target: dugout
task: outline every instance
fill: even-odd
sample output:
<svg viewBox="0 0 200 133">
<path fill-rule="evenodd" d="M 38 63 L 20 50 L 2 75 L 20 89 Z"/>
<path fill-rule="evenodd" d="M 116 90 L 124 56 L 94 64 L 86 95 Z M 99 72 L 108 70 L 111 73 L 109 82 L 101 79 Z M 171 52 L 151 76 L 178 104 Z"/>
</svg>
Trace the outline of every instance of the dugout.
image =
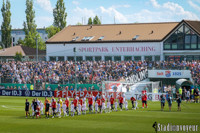
<svg viewBox="0 0 200 133">
<path fill-rule="evenodd" d="M 149 78 L 149 80 L 153 82 L 160 81 L 160 86 L 167 85 L 176 85 L 176 82 L 181 78 Z M 186 78 L 186 80 L 189 80 L 189 78 Z"/>
<path fill-rule="evenodd" d="M 176 88 L 179 89 L 180 87 L 183 88 L 185 87 L 188 91 L 189 90 L 193 84 L 192 82 L 186 79 L 180 79 L 176 81 Z"/>
</svg>

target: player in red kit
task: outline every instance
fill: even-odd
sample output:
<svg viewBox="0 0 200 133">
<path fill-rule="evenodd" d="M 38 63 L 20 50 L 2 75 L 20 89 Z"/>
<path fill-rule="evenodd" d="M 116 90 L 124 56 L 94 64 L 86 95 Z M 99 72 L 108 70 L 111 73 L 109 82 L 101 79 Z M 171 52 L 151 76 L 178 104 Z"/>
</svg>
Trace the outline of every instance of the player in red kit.
<svg viewBox="0 0 200 133">
<path fill-rule="evenodd" d="M 119 101 L 119 105 L 121 109 L 122 112 L 123 102 L 124 101 L 122 96 L 120 94 Z"/>
<path fill-rule="evenodd" d="M 52 117 L 53 119 L 55 115 L 56 117 L 56 111 L 55 113 L 56 109 L 56 100 L 54 98 L 52 101 L 52 105 L 53 115 Z"/>
<path fill-rule="evenodd" d="M 73 101 L 74 107 L 74 109 L 77 113 L 78 116 L 77 103 L 78 105 L 78 101 L 75 96 Z"/>
<path fill-rule="evenodd" d="M 78 101 L 80 104 L 82 108 L 83 102 L 83 100 L 81 96 Z M 82 112 L 82 109 L 81 110 Z"/>
<path fill-rule="evenodd" d="M 96 102 L 98 103 L 99 110 L 101 113 L 102 106 L 102 102 L 100 98 L 98 98 Z"/>
<path fill-rule="evenodd" d="M 130 99 L 132 103 L 132 110 L 135 106 L 134 105 L 135 100 L 136 101 L 135 97 L 131 97 L 131 99 Z"/>
<path fill-rule="evenodd" d="M 146 92 L 142 97 L 142 108 L 144 108 L 144 103 L 146 106 L 147 109 L 147 97 Z"/>
<path fill-rule="evenodd" d="M 69 116 L 69 101 L 68 96 L 65 101 L 66 107 L 67 116 Z"/>
<path fill-rule="evenodd" d="M 89 113 L 91 113 L 92 109 L 93 99 L 91 95 L 88 99 L 89 109 Z"/>
<path fill-rule="evenodd" d="M 36 107 L 36 120 L 39 116 L 40 118 L 40 109 L 38 105 Z"/>
<path fill-rule="evenodd" d="M 111 111 L 114 111 L 114 109 L 113 105 L 115 100 L 111 94 L 110 102 L 111 104 Z"/>
</svg>

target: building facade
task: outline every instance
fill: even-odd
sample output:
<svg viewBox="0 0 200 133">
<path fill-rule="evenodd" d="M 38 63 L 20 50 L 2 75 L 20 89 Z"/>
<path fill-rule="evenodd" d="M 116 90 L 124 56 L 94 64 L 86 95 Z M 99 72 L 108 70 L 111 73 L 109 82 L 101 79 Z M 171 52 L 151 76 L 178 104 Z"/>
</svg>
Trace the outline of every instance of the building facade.
<svg viewBox="0 0 200 133">
<path fill-rule="evenodd" d="M 15 46 L 17 45 L 19 40 L 23 40 L 25 37 L 25 33 L 23 29 L 12 29 L 11 31 L 12 41 L 12 45 Z M 47 41 L 48 39 L 48 35 L 45 30 L 45 27 L 44 29 L 40 28 L 38 29 L 37 30 L 37 31 L 40 35 L 43 40 L 43 41 Z M 0 29 L 0 42 L 2 41 L 1 34 L 2 36 L 2 32 Z"/>
<path fill-rule="evenodd" d="M 77 26 L 69 26 L 64 29 L 48 40 L 46 42 L 46 60 L 52 61 L 56 61 L 73 60 L 75 59 L 79 61 L 84 60 L 106 60 L 120 61 L 127 60 L 133 60 L 137 61 L 142 60 L 156 61 L 165 60 L 200 60 L 200 21 L 192 21 L 184 20 L 180 22 L 153 23 L 147 23 L 125 24 L 103 25 L 87 26 L 89 25 Z M 76 52 L 74 52 L 74 48 L 76 48 Z"/>
</svg>

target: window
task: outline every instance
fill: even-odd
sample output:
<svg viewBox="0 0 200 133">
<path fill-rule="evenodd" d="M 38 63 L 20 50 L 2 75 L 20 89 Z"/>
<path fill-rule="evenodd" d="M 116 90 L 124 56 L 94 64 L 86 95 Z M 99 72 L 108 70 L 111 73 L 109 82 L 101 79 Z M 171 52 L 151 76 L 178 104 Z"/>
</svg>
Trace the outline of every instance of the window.
<svg viewBox="0 0 200 133">
<path fill-rule="evenodd" d="M 87 37 L 87 36 L 83 38 L 82 41 L 88 41 L 93 39 L 94 37 L 95 36 L 91 36 Z"/>
<path fill-rule="evenodd" d="M 134 59 L 136 61 L 140 61 L 141 60 L 141 56 L 135 56 Z"/>
<path fill-rule="evenodd" d="M 75 40 L 79 39 L 79 36 L 76 37 L 71 40 L 73 41 L 77 41 Z"/>
<path fill-rule="evenodd" d="M 197 36 L 196 35 L 192 35 L 191 38 L 191 49 L 197 49 Z"/>
<path fill-rule="evenodd" d="M 132 40 L 136 40 L 139 36 L 140 35 L 136 35 Z"/>
<path fill-rule="evenodd" d="M 58 59 L 58 61 L 64 61 L 64 56 L 59 56 Z"/>
<path fill-rule="evenodd" d="M 167 44 L 164 44 L 164 49 L 167 50 L 171 49 L 171 47 L 169 43 L 165 43 Z"/>
<path fill-rule="evenodd" d="M 160 61 L 160 56 L 155 56 L 155 61 Z"/>
<path fill-rule="evenodd" d="M 15 37 L 13 37 L 13 42 L 15 42 Z"/>
<path fill-rule="evenodd" d="M 102 36 L 97 40 L 103 40 L 104 38 L 104 36 Z"/>
<path fill-rule="evenodd" d="M 74 61 L 74 57 L 72 56 L 68 56 L 67 60 L 68 58 L 68 61 Z"/>
<path fill-rule="evenodd" d="M 54 56 L 50 56 L 49 60 L 50 58 L 50 61 L 56 61 L 56 57 Z"/>
<path fill-rule="evenodd" d="M 199 55 L 195 55 L 194 58 L 194 60 L 200 60 L 200 56 Z"/>
<path fill-rule="evenodd" d="M 114 56 L 114 61 L 121 61 L 121 56 Z"/>
<path fill-rule="evenodd" d="M 187 49 L 185 50 L 190 49 L 190 44 L 185 44 L 185 49 Z"/>
<path fill-rule="evenodd" d="M 174 50 L 178 49 L 178 47 L 176 43 L 172 43 L 172 49 Z"/>
<path fill-rule="evenodd" d="M 124 61 L 128 61 L 132 60 L 132 56 L 125 56 L 124 59 Z"/>
<path fill-rule="evenodd" d="M 200 37 L 198 37 L 198 49 L 200 49 Z"/>
<path fill-rule="evenodd" d="M 93 59 L 93 57 L 91 56 L 86 56 L 86 61 L 92 61 Z"/>
<path fill-rule="evenodd" d="M 145 60 L 148 61 L 152 61 L 152 56 L 145 56 Z"/>
<path fill-rule="evenodd" d="M 77 56 L 76 59 L 76 61 L 82 61 L 83 59 L 83 57 L 81 56 Z"/>
<path fill-rule="evenodd" d="M 186 57 L 187 62 L 188 61 L 192 61 L 193 60 L 193 56 L 189 55 L 187 56 Z"/>
<path fill-rule="evenodd" d="M 200 41 L 197 41 L 200 39 L 198 39 L 196 34 L 184 24 L 181 27 L 171 35 L 163 44 L 163 49 L 166 50 L 196 50 L 197 48 L 200 49 Z"/>
<path fill-rule="evenodd" d="M 112 62 L 112 56 L 105 56 L 105 61 L 107 61 L 111 60 Z"/>
<path fill-rule="evenodd" d="M 95 56 L 95 61 L 101 61 L 101 56 Z"/>
</svg>

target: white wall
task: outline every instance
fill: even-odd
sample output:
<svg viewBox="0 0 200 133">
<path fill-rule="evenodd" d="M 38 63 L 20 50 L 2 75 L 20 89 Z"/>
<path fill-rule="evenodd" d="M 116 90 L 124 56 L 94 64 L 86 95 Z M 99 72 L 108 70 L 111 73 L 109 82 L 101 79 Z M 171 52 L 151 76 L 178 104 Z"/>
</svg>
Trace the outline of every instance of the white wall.
<svg viewBox="0 0 200 133">
<path fill-rule="evenodd" d="M 92 43 L 88 43 L 64 44 L 47 44 L 47 60 L 49 56 L 74 56 L 73 49 L 75 46 L 77 50 L 76 55 L 79 56 L 146 56 L 161 55 L 161 43 L 159 42 L 145 42 L 143 43 L 95 43 L 97 44 Z"/>
</svg>

